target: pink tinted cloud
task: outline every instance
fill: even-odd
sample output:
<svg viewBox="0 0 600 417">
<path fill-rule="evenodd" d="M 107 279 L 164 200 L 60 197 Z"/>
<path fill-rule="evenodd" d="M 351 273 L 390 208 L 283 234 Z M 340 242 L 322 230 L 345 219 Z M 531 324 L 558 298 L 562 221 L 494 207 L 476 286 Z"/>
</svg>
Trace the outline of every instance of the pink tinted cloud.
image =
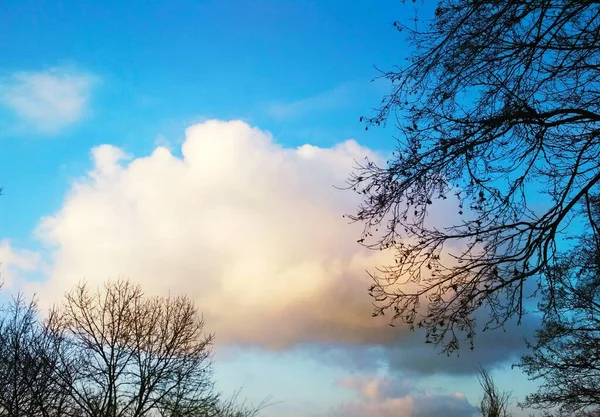
<svg viewBox="0 0 600 417">
<path fill-rule="evenodd" d="M 467 401 L 464 395 L 460 393 L 448 394 L 441 394 L 425 392 L 417 389 L 407 380 L 385 377 L 361 377 L 357 378 L 345 378 L 339 381 L 340 385 L 357 392 L 359 396 L 358 400 L 342 404 L 334 411 L 333 416 L 346 417 L 436 417 L 442 415 L 452 417 L 470 417 L 478 415 L 477 409 Z"/>
</svg>

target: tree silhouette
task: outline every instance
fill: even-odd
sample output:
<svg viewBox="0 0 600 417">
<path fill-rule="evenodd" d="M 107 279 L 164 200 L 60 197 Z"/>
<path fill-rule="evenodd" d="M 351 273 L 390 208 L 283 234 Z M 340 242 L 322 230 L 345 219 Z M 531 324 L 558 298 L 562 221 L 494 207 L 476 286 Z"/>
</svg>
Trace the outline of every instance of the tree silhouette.
<svg viewBox="0 0 600 417">
<path fill-rule="evenodd" d="M 504 393 L 499 391 L 492 378 L 486 370 L 482 368 L 478 368 L 478 378 L 480 385 L 483 390 L 483 397 L 479 405 L 479 409 L 483 417 L 511 417 L 511 415 L 508 411 L 509 399 L 509 393 Z"/>
<path fill-rule="evenodd" d="M 536 392 L 528 396 L 524 405 L 543 409 L 556 408 L 564 415 L 591 416 L 600 411 L 600 235 L 592 231 L 579 239 L 578 243 L 573 250 L 566 254 L 551 268 L 547 272 L 553 285 L 552 291 L 546 290 L 540 307 L 545 316 L 544 324 L 536 335 L 536 343 L 531 345 L 531 353 L 523 357 L 519 365 L 530 378 L 542 382 Z M 595 219 L 600 222 L 600 197 L 596 196 L 591 199 Z"/>
<path fill-rule="evenodd" d="M 91 417 L 135 417 L 159 413 L 164 416 L 195 416 L 218 406 L 218 397 L 214 393 L 210 370 L 210 345 L 213 337 L 203 334 L 203 322 L 193 303 L 186 297 L 169 298 L 145 297 L 140 287 L 125 281 L 108 282 L 102 291 L 91 292 L 84 283 L 66 295 L 64 304 L 54 312 L 49 326 L 61 341 L 60 359 L 63 366 L 56 371 L 57 381 L 69 395 L 74 408 Z"/>
<path fill-rule="evenodd" d="M 383 125 L 393 117 L 399 132 L 397 151 L 384 167 L 369 160 L 359 165 L 349 180 L 349 187 L 361 194 L 363 203 L 350 218 L 364 224 L 365 230 L 359 241 L 370 248 L 395 250 L 396 263 L 382 267 L 372 274 L 374 285 L 369 289 L 376 305 L 374 316 L 390 311 L 394 319 L 425 328 L 428 341 L 440 345 L 448 353 L 458 348 L 461 337 L 471 342 L 478 328 L 473 313 L 483 307 L 491 313 L 483 328 L 501 326 L 514 316 L 520 320 L 526 310 L 526 299 L 537 286 L 553 291 L 552 275 L 544 277 L 542 272 L 556 261 L 561 237 L 577 235 L 578 228 L 566 228 L 572 223 L 599 231 L 589 209 L 589 198 L 598 188 L 600 171 L 600 5 L 597 1 L 575 0 L 506 1 L 486 0 L 443 0 L 438 2 L 433 18 L 422 27 L 395 23 L 413 49 L 405 64 L 382 74 L 394 87 L 374 116 L 362 119 L 370 126 Z M 457 220 L 437 227 L 426 221 L 432 206 L 445 200 L 456 201 Z M 576 210 L 581 202 L 588 210 Z"/>
<path fill-rule="evenodd" d="M 211 345 L 213 337 L 203 332 L 204 322 L 193 302 L 186 297 L 146 297 L 139 286 L 123 280 L 107 282 L 102 290 L 92 291 L 82 283 L 66 294 L 63 305 L 53 308 L 42 321 L 35 301 L 27 303 L 19 293 L 4 310 L 0 320 L 0 416 L 83 417 L 254 417 L 269 404 L 266 399 L 256 407 L 238 401 L 239 391 L 230 398 L 225 398 L 215 390 L 212 375 Z"/>
<path fill-rule="evenodd" d="M 61 416 L 68 402 L 68 396 L 57 383 L 54 377 L 57 364 L 57 357 L 55 353 L 55 341 L 46 330 L 48 330 L 38 324 L 38 310 L 35 301 L 27 303 L 22 294 L 18 294 L 6 308 L 0 324 L 0 383 L 0 416 L 8 416 L 13 417 L 38 415 L 44 417 Z"/>
</svg>

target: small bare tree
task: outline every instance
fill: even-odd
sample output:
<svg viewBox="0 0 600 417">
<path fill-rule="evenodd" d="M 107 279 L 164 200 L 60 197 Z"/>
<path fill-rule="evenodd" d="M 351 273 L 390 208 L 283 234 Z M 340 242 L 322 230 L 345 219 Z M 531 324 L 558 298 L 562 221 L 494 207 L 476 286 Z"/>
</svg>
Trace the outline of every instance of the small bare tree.
<svg viewBox="0 0 600 417">
<path fill-rule="evenodd" d="M 210 346 L 213 338 L 203 332 L 204 322 L 192 301 L 186 297 L 145 297 L 140 287 L 123 280 L 105 283 L 103 291 L 91 292 L 86 284 L 79 285 L 66 295 L 63 305 L 52 313 L 47 327 L 53 332 L 61 365 L 56 367 L 56 379 L 71 400 L 71 408 L 68 414 L 95 417 L 139 417 L 149 415 L 174 416 L 209 416 L 218 406 L 218 396 L 214 391 L 211 376 Z"/>
<path fill-rule="evenodd" d="M 0 380 L 2 381 L 0 391 L 0 415 L 19 417 L 17 416 L 33 415 L 35 407 L 34 392 L 32 385 L 39 373 L 39 367 L 34 355 L 34 341 L 37 336 L 36 315 L 37 311 L 34 303 L 26 303 L 24 297 L 19 294 L 12 301 L 4 313 L 0 326 Z"/>
<path fill-rule="evenodd" d="M 510 394 L 505 392 L 500 392 L 489 373 L 484 368 L 478 368 L 478 379 L 483 391 L 483 397 L 479 406 L 480 411 L 483 417 L 511 417 L 511 415 L 508 411 L 509 400 Z"/>
</svg>

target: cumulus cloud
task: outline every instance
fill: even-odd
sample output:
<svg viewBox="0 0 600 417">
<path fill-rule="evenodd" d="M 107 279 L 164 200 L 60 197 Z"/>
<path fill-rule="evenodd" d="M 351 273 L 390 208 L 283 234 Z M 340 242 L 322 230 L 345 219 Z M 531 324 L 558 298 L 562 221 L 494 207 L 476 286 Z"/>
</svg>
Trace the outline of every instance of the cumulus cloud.
<svg viewBox="0 0 600 417">
<path fill-rule="evenodd" d="M 157 147 L 151 155 L 133 158 L 115 146 L 103 145 L 92 150 L 93 169 L 73 184 L 60 210 L 42 221 L 38 231 L 40 237 L 53 251 L 53 271 L 48 282 L 34 288 L 46 298 L 56 298 L 82 278 L 95 285 L 108 278 L 123 276 L 140 282 L 150 292 L 174 291 L 191 295 L 205 314 L 210 329 L 217 331 L 217 341 L 238 344 L 251 343 L 275 349 L 314 342 L 335 343 L 387 343 L 398 335 L 389 331 L 386 322 L 371 319 L 371 301 L 366 293 L 369 283 L 365 270 L 389 261 L 389 254 L 365 250 L 355 243 L 360 231 L 341 216 L 357 205 L 354 193 L 337 191 L 333 186 L 343 184 L 354 163 L 365 156 L 377 159 L 378 155 L 350 140 L 331 148 L 320 148 L 308 145 L 292 149 L 282 147 L 267 133 L 241 122 L 209 121 L 187 129 L 179 158 L 163 147 Z"/>
<path fill-rule="evenodd" d="M 358 159 L 380 160 L 380 156 L 350 140 L 328 149 L 307 145 L 289 149 L 277 143 L 270 134 L 239 121 L 210 121 L 189 127 L 179 157 L 159 145 L 149 156 L 135 157 L 112 145 L 102 145 L 92 150 L 93 169 L 73 183 L 59 211 L 41 220 L 37 233 L 51 253 L 51 272 L 48 281 L 29 285 L 42 299 L 53 303 L 82 278 L 95 286 L 109 278 L 125 277 L 140 282 L 149 293 L 189 293 L 206 316 L 208 329 L 216 332 L 218 343 L 234 346 L 252 345 L 274 350 L 300 347 L 352 366 L 377 367 L 383 364 L 424 374 L 435 372 L 472 372 L 477 361 L 484 365 L 508 359 L 512 348 L 507 337 L 500 344 L 490 339 L 478 357 L 463 355 L 458 363 L 423 344 L 423 336 L 400 326 L 390 329 L 386 318 L 371 318 L 372 304 L 366 290 L 371 283 L 365 271 L 392 262 L 392 253 L 366 250 L 355 242 L 361 233 L 359 224 L 349 225 L 341 214 L 353 212 L 359 201 L 354 193 L 335 190 L 334 185 L 342 185 Z M 436 206 L 433 217 L 447 218 L 447 208 Z"/>
<path fill-rule="evenodd" d="M 452 417 L 470 417 L 478 415 L 477 408 L 470 404 L 462 393 L 447 394 L 431 393 L 417 389 L 407 380 L 385 377 L 358 378 L 348 378 L 340 381 L 340 385 L 357 392 L 360 400 L 342 404 L 332 413 L 334 417 L 338 416 L 351 417 L 432 417 L 442 415 Z"/>
<path fill-rule="evenodd" d="M 23 128 L 47 134 L 54 134 L 78 122 L 87 112 L 92 87 L 98 81 L 95 76 L 77 71 L 71 68 L 57 67 L 45 71 L 33 72 L 17 72 L 5 78 L 0 80 L 0 103 L 12 111 L 19 119 Z"/>
</svg>

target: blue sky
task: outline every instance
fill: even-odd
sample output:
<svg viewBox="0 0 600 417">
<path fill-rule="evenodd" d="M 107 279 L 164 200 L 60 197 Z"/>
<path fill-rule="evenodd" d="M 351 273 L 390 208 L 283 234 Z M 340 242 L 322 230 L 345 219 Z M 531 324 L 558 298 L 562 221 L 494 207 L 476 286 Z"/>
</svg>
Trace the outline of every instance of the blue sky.
<svg viewBox="0 0 600 417">
<path fill-rule="evenodd" d="M 444 361 L 417 336 L 370 319 L 365 270 L 385 259 L 364 252 L 355 242 L 358 229 L 345 225 L 340 215 L 352 210 L 357 200 L 332 188 L 343 183 L 354 162 L 368 154 L 381 160 L 394 148 L 393 129 L 366 130 L 357 120 L 377 105 L 387 90 L 386 83 L 369 81 L 378 75 L 373 65 L 386 69 L 403 60 L 408 50 L 392 26 L 393 20 L 408 18 L 414 10 L 397 0 L 366 1 L 242 0 L 126 2 L 110 1 L 0 1 L 0 141 L 0 180 L 5 192 L 0 201 L 1 252 L 7 291 L 23 288 L 52 300 L 81 278 L 102 280 L 121 273 L 146 285 L 149 292 L 173 290 L 191 294 L 212 319 L 217 337 L 217 373 L 219 386 L 229 393 L 241 386 L 253 402 L 271 395 L 276 404 L 264 411 L 265 416 L 407 415 L 418 416 L 438 415 L 440 407 L 467 416 L 480 395 L 472 370 L 478 361 L 494 369 L 500 385 L 520 396 L 532 386 L 507 365 L 522 348 L 521 335 L 495 334 L 482 341 L 479 355 Z M 441 364 L 434 371 L 426 365 L 430 360 Z M 272 281 L 276 289 L 263 290 Z"/>
</svg>

